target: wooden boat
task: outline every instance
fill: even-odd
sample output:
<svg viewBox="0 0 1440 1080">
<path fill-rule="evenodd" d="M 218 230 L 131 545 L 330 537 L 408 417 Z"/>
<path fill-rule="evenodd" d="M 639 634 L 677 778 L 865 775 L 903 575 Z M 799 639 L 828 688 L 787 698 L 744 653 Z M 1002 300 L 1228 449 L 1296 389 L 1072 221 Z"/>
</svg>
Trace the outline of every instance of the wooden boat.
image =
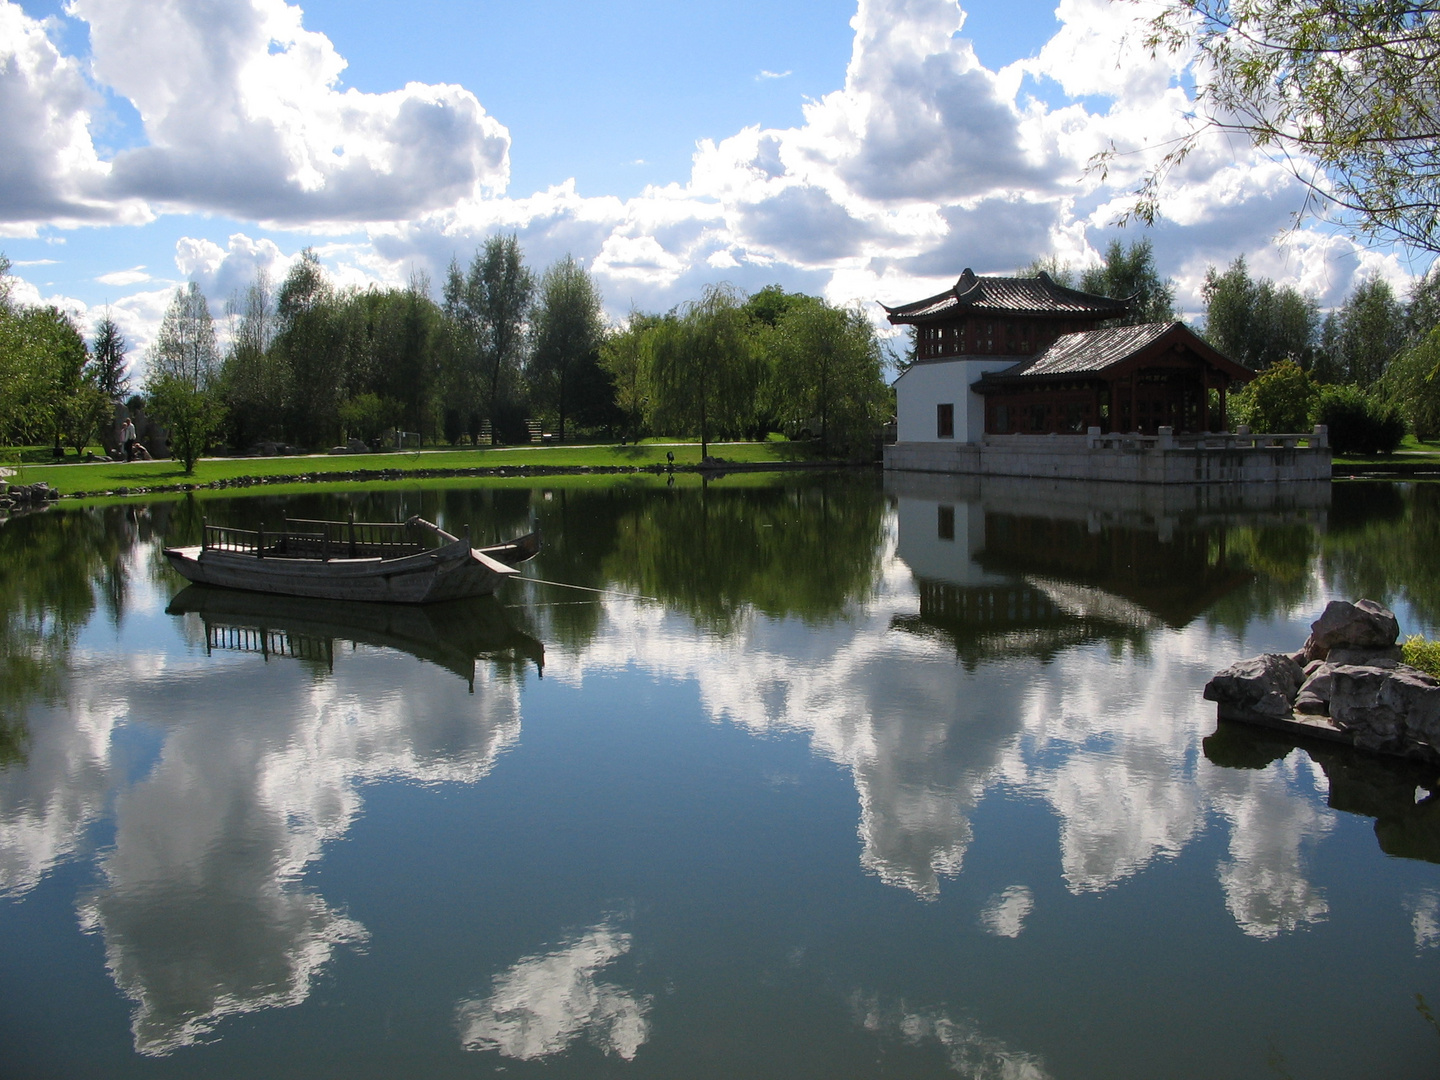
<svg viewBox="0 0 1440 1080">
<path fill-rule="evenodd" d="M 177 572 L 192 582 L 274 594 L 328 599 L 415 604 L 493 594 L 506 578 L 519 573 L 518 566 L 541 549 L 538 530 L 503 544 L 473 549 L 468 535 L 458 538 L 416 515 L 401 523 L 372 523 L 287 519 L 280 531 L 248 530 L 203 524 L 201 546 L 166 548 L 164 553 Z"/>
<path fill-rule="evenodd" d="M 333 667 L 338 643 L 349 642 L 400 651 L 454 672 L 474 688 L 476 660 L 516 673 L 532 662 L 543 676 L 544 648 L 538 640 L 513 626 L 498 599 L 490 596 L 423 605 L 400 605 L 279 596 L 193 584 L 180 591 L 167 606 L 167 615 L 197 615 L 204 624 L 207 655 L 216 650 L 262 654 L 267 661 L 273 657 L 292 658 Z"/>
</svg>

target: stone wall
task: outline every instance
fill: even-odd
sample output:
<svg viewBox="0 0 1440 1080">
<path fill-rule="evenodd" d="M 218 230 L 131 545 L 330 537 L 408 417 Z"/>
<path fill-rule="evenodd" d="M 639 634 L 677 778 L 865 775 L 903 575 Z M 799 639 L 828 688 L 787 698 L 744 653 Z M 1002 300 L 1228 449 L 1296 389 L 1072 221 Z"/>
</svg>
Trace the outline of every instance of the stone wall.
<svg viewBox="0 0 1440 1080">
<path fill-rule="evenodd" d="M 1331 452 L 1327 446 L 1162 446 L 1154 439 L 1138 440 L 1128 445 L 1108 440 L 1109 445 L 1092 445 L 1093 439 L 1087 435 L 987 436 L 982 443 L 949 445 L 936 443 L 898 442 L 885 448 L 884 467 L 889 470 L 1158 484 L 1241 483 L 1330 480 Z"/>
</svg>

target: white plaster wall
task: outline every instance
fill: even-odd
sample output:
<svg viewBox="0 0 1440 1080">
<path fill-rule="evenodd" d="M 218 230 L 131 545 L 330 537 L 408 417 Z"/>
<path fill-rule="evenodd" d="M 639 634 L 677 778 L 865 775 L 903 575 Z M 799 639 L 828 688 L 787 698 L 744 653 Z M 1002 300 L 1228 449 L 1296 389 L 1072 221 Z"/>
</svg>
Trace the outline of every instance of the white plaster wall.
<svg viewBox="0 0 1440 1080">
<path fill-rule="evenodd" d="M 923 578 L 961 585 L 977 585 L 998 583 L 1011 580 L 1003 576 L 988 574 L 974 560 L 975 553 L 983 549 L 985 541 L 985 513 L 978 501 L 902 496 L 896 499 L 898 540 L 897 553 L 915 575 Z M 954 538 L 947 540 L 939 536 L 939 508 L 942 504 L 952 507 L 954 514 Z"/>
<path fill-rule="evenodd" d="M 897 442 L 979 443 L 984 431 L 984 398 L 968 388 L 986 372 L 1002 370 L 1016 363 L 1015 357 L 985 357 L 917 363 L 897 380 Z M 955 405 L 955 436 L 953 440 L 937 438 L 937 405 L 950 402 Z"/>
</svg>

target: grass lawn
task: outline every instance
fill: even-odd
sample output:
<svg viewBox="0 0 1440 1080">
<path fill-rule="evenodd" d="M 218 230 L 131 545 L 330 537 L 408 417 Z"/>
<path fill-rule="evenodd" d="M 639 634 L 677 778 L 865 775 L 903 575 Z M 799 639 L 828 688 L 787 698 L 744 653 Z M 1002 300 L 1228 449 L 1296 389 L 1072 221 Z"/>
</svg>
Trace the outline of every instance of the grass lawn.
<svg viewBox="0 0 1440 1080">
<path fill-rule="evenodd" d="M 1334 462 L 1338 465 L 1432 465 L 1440 466 L 1440 442 L 1434 441 L 1421 442 L 1412 435 L 1407 433 L 1396 453 L 1389 455 L 1351 455 L 1347 456 L 1335 455 Z"/>
<path fill-rule="evenodd" d="M 10 464 L 16 474 L 8 478 L 15 483 L 45 482 L 63 495 L 187 484 L 198 485 L 243 477 L 312 476 L 323 482 L 327 474 L 346 474 L 357 470 L 413 472 L 434 469 L 454 470 L 529 466 L 539 468 L 625 468 L 667 464 L 667 453 L 673 453 L 676 466 L 695 466 L 701 461 L 700 444 L 649 441 L 636 445 L 576 445 L 482 449 L 463 448 L 350 455 L 320 455 L 250 458 L 205 458 L 197 462 L 194 474 L 187 477 L 177 461 L 121 463 L 105 462 L 50 465 Z M 804 443 L 769 442 L 761 443 L 710 443 L 710 454 L 729 462 L 752 464 L 818 460 L 812 447 Z"/>
</svg>

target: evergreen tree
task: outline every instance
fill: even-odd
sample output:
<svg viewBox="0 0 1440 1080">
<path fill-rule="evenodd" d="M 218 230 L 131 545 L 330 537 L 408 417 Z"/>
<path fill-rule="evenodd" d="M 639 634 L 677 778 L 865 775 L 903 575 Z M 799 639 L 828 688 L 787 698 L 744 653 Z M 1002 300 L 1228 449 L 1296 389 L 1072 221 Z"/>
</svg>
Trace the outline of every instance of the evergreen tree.
<svg viewBox="0 0 1440 1080">
<path fill-rule="evenodd" d="M 129 394 L 129 374 L 126 361 L 127 347 L 119 328 L 108 312 L 96 324 L 92 350 L 98 387 L 109 401 L 120 402 Z"/>
</svg>

